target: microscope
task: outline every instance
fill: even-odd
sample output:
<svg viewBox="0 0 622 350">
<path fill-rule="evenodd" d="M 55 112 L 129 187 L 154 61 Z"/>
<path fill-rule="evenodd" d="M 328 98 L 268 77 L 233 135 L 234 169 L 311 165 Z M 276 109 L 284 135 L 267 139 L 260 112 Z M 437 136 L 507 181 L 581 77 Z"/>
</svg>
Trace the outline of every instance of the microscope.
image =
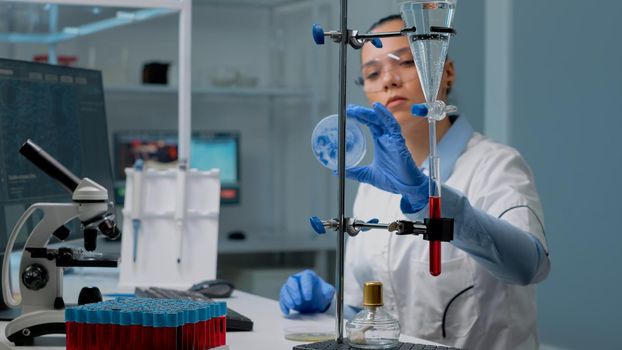
<svg viewBox="0 0 622 350">
<path fill-rule="evenodd" d="M 96 241 L 98 232 L 111 239 L 120 237 L 120 231 L 116 226 L 106 188 L 87 178 L 80 179 L 32 141 L 28 139 L 18 151 L 25 157 L 49 176 L 56 180 L 72 193 L 72 203 L 35 203 L 24 212 L 15 225 L 8 240 L 2 266 L 2 285 L 4 302 L 11 308 L 21 307 L 21 315 L 10 322 L 5 329 L 6 337 L 18 346 L 30 342 L 36 337 L 48 334 L 65 334 L 65 322 L 63 292 L 63 272 L 65 267 L 117 267 L 118 260 L 107 260 L 98 254 L 93 252 L 96 248 Z M 11 286 L 10 273 L 10 256 L 19 233 L 30 217 L 36 212 L 40 212 L 42 217 L 29 234 L 23 248 L 19 270 L 19 288 L 13 290 Z M 47 248 L 52 235 L 62 241 L 68 238 L 70 231 L 65 225 L 76 218 L 80 220 L 85 249 L 64 247 L 53 249 Z M 101 301 L 101 294 L 96 287 L 85 288 L 80 291 L 80 304 Z"/>
</svg>

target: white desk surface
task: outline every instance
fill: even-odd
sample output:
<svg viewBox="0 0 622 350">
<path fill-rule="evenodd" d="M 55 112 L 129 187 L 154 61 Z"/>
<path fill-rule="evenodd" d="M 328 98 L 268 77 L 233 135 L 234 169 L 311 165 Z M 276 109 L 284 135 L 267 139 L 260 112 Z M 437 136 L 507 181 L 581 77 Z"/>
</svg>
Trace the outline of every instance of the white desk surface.
<svg viewBox="0 0 622 350">
<path fill-rule="evenodd" d="M 239 291 L 235 291 L 231 298 L 221 299 L 227 302 L 228 307 L 250 318 L 254 323 L 253 332 L 227 332 L 227 344 L 230 349 L 252 349 L 291 350 L 295 345 L 302 344 L 284 339 L 284 329 L 291 327 L 319 327 L 329 330 L 334 330 L 334 316 L 326 314 L 305 315 L 295 314 L 289 317 L 284 317 L 281 313 L 277 301 Z M 64 297 L 66 303 L 76 303 L 79 290 L 82 286 L 98 286 L 104 295 L 108 293 L 131 292 L 120 290 L 117 286 L 117 269 L 103 269 L 83 268 L 82 271 L 66 276 Z M 5 322 L 0 322 L 0 349 L 28 349 L 32 350 L 47 349 L 65 349 L 65 341 L 64 336 L 47 336 L 37 340 L 33 346 L 23 347 L 15 347 L 8 341 L 4 335 Z M 406 336 L 401 336 L 400 341 L 427 344 L 435 344 L 430 342 Z"/>
</svg>

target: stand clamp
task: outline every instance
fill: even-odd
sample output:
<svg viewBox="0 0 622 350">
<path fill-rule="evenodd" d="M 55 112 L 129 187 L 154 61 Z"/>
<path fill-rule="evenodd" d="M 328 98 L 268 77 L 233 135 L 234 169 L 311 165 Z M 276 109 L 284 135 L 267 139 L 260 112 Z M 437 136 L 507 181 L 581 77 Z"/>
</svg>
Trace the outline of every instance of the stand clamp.
<svg viewBox="0 0 622 350">
<path fill-rule="evenodd" d="M 362 231 L 367 231 L 371 229 L 385 229 L 398 235 L 422 235 L 424 240 L 449 242 L 453 240 L 454 218 L 445 218 L 433 219 L 427 218 L 422 222 L 414 222 L 406 220 L 399 220 L 387 224 L 379 223 L 378 219 L 372 219 L 367 222 L 352 218 L 344 218 L 345 224 L 344 232 L 347 232 L 349 236 L 353 237 Z M 319 234 L 325 234 L 327 228 L 335 231 L 339 230 L 339 219 L 322 220 L 315 216 L 310 218 L 310 223 L 314 231 Z"/>
<path fill-rule="evenodd" d="M 360 34 L 358 30 L 347 30 L 346 37 L 347 41 L 350 46 L 355 49 L 360 49 L 366 42 L 370 42 L 377 48 L 382 48 L 382 43 L 380 38 L 387 37 L 403 36 L 407 34 L 416 32 L 416 27 L 409 27 L 395 32 L 371 33 Z M 313 24 L 312 31 L 313 39 L 317 45 L 323 45 L 325 42 L 325 37 L 329 37 L 334 43 L 340 43 L 344 37 L 340 31 L 333 30 L 331 31 L 324 31 L 323 27 L 319 24 Z"/>
</svg>

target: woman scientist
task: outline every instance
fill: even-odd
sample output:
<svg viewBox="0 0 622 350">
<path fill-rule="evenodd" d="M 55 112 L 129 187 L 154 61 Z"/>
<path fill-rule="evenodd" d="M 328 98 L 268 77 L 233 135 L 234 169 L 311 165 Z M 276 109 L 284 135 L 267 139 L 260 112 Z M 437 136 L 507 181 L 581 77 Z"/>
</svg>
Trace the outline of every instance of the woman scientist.
<svg viewBox="0 0 622 350">
<path fill-rule="evenodd" d="M 519 153 L 510 147 L 496 143 L 475 132 L 464 117 L 442 119 L 437 125 L 438 151 L 441 159 L 442 201 L 443 217 L 455 218 L 454 239 L 450 244 L 442 244 L 442 274 L 437 277 L 430 276 L 428 243 L 419 236 L 400 236 L 384 231 L 376 230 L 360 234 L 355 239 L 348 239 L 346 249 L 345 304 L 355 309 L 362 307 L 362 286 L 366 281 L 377 280 L 383 282 L 385 308 L 401 325 L 401 333 L 456 347 L 474 349 L 536 349 L 539 345 L 536 318 L 536 283 L 546 278 L 550 269 L 540 203 L 531 171 Z M 373 107 L 348 106 L 347 115 L 369 127 L 374 139 L 374 159 L 370 165 L 348 169 L 347 176 L 360 182 L 353 210 L 354 217 L 365 220 L 377 217 L 382 223 L 403 219 L 421 221 L 428 213 L 428 179 L 427 175 L 428 135 L 427 119 L 411 115 L 411 105 L 425 102 L 407 37 L 382 38 L 383 47 L 378 49 L 366 44 L 362 49 L 362 86 Z M 327 311 L 332 301 L 335 289 L 309 269 L 290 277 L 281 289 L 280 306 L 285 315 L 294 310 L 305 313 Z M 372 28 L 373 32 L 399 31 L 405 25 L 398 14 L 381 19 Z M 453 63 L 447 60 L 438 99 L 445 99 L 455 79 Z"/>
</svg>

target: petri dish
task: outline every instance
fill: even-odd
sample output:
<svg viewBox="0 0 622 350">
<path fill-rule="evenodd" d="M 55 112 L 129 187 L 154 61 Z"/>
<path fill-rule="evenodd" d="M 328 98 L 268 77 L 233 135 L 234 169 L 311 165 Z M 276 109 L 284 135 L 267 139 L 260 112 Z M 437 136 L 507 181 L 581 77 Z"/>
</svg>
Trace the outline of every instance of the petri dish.
<svg viewBox="0 0 622 350">
<path fill-rule="evenodd" d="M 311 145 L 312 151 L 316 159 L 324 166 L 334 171 L 338 168 L 338 115 L 331 115 L 322 119 L 316 126 L 313 131 L 311 139 Z M 346 119 L 346 170 L 359 164 L 365 155 L 366 151 L 366 139 L 359 123 L 350 119 Z"/>
<path fill-rule="evenodd" d="M 285 339 L 292 341 L 303 342 L 317 342 L 330 340 L 334 340 L 336 337 L 333 327 L 309 326 L 296 326 L 294 327 L 289 327 L 284 329 L 284 333 Z"/>
</svg>

